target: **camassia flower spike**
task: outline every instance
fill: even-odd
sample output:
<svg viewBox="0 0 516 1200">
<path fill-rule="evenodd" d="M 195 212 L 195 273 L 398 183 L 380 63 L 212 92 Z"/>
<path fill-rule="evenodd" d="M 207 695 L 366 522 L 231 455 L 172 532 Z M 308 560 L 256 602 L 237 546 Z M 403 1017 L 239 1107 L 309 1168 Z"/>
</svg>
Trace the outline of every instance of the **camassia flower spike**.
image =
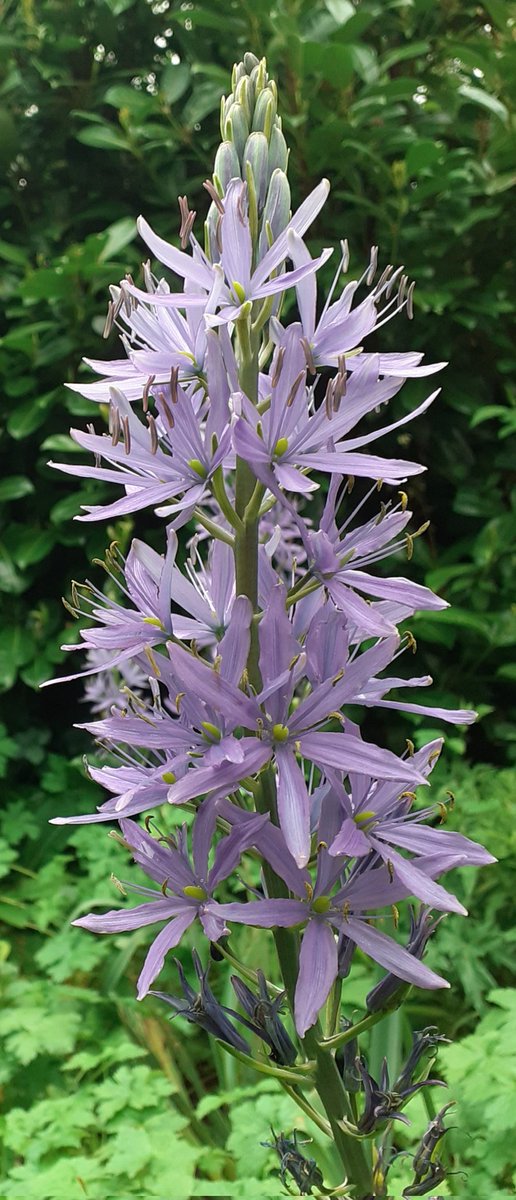
<svg viewBox="0 0 516 1200">
<path fill-rule="evenodd" d="M 71 435 L 90 459 L 56 464 L 63 473 L 117 488 L 77 516 L 82 521 L 109 521 L 111 539 L 148 511 L 149 534 L 106 551 L 107 586 L 73 584 L 67 609 L 85 623 L 67 648 L 87 650 L 85 673 L 94 717 L 83 724 L 103 749 L 87 769 L 109 795 L 93 814 L 56 815 L 55 823 L 111 823 L 145 881 L 117 884 L 131 905 L 81 916 L 73 923 L 103 935 L 155 926 L 137 981 L 138 999 L 146 997 L 159 975 L 169 986 L 172 951 L 195 931 L 195 986 L 177 959 L 182 995 L 157 990 L 151 995 L 219 1041 L 226 1051 L 276 1077 L 308 1118 L 333 1140 L 342 1175 L 327 1188 L 317 1163 L 300 1155 L 295 1131 L 273 1135 L 284 1180 L 290 1175 L 303 1195 L 321 1191 L 366 1200 L 382 1195 L 392 1155 L 391 1125 L 414 1092 L 429 1085 L 422 1058 L 441 1039 L 432 1029 L 417 1036 L 409 1061 L 391 1086 L 388 1066 L 371 1075 L 359 1034 L 401 1003 L 410 988 L 446 988 L 446 980 L 422 960 L 426 944 L 446 913 L 465 914 L 463 903 L 440 879 L 454 867 L 489 863 L 493 857 L 464 834 L 445 829 L 446 807 L 428 798 L 429 778 L 442 748 L 441 737 L 403 749 L 402 714 L 408 714 L 418 736 L 418 717 L 468 726 L 476 713 L 403 698 L 432 683 L 429 676 L 412 676 L 404 664 L 416 641 L 403 623 L 418 611 L 439 612 L 447 603 L 400 568 L 427 524 L 414 528 L 405 484 L 426 469 L 417 462 L 377 451 L 377 442 L 426 414 L 438 391 L 400 409 L 398 399 L 404 381 L 433 375 L 443 364 L 424 364 L 419 352 L 383 353 L 378 347 L 384 322 L 413 312 L 414 290 L 400 266 L 379 267 L 376 246 L 360 278 L 350 277 L 348 243 L 339 246 L 337 272 L 327 290 L 323 211 L 330 185 L 322 179 L 293 212 L 277 92 L 264 63 L 249 52 L 234 69 L 230 94 L 221 103 L 221 138 L 211 178 L 205 182 L 206 220 L 200 241 L 187 197 L 180 197 L 179 246 L 139 218 L 138 230 L 154 262 L 143 266 L 143 287 L 128 277 L 111 288 L 105 334 L 118 330 L 121 344 L 111 361 L 88 360 L 98 380 L 71 385 L 97 405 L 97 423 Z M 445 1175 L 434 1149 L 444 1132 L 441 1110 L 414 1153 L 414 1179 L 403 1195 L 424 1194 Z M 347 980 L 357 955 L 387 972 L 368 992 L 361 1016 L 348 999 Z M 392 713 L 389 746 L 375 744 L 374 712 Z M 222 1002 L 227 957 L 240 1014 Z M 320 249 L 314 256 L 306 241 L 315 228 Z M 366 734 L 356 722 L 369 709 Z"/>
</svg>

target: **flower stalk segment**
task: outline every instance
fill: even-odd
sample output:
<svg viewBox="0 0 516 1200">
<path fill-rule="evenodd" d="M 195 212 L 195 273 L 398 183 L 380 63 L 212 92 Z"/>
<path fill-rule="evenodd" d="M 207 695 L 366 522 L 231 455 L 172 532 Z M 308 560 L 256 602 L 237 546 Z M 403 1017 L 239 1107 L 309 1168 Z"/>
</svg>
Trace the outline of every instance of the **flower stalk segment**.
<svg viewBox="0 0 516 1200">
<path fill-rule="evenodd" d="M 125 357 L 88 363 L 99 378 L 72 386 L 109 412 L 109 428 L 71 431 L 88 460 L 54 465 L 66 474 L 99 479 L 119 490 L 104 504 L 84 506 L 79 521 L 113 520 L 146 510 L 163 533 L 162 553 L 135 537 L 125 557 L 114 543 L 106 554 L 107 590 L 74 584 L 68 611 L 85 622 L 70 650 L 84 649 L 91 718 L 83 723 L 104 748 L 87 769 L 108 795 L 94 814 L 54 817 L 55 823 L 113 823 L 146 882 L 119 885 L 138 896 L 137 905 L 83 915 L 73 923 L 101 935 L 149 927 L 149 944 L 138 981 L 138 999 L 149 995 L 217 1041 L 241 1064 L 276 1078 L 306 1117 L 334 1142 L 343 1172 L 327 1186 L 316 1162 L 302 1154 L 294 1132 L 273 1137 L 283 1180 L 294 1179 L 300 1194 L 344 1194 L 343 1174 L 355 1200 L 385 1197 L 395 1121 L 407 1122 L 402 1108 L 419 1087 L 440 1086 L 421 1074 L 421 1057 L 440 1037 L 422 1030 L 398 1079 L 372 1077 L 360 1038 L 415 987 L 437 989 L 448 983 L 424 962 L 425 947 L 445 913 L 466 914 L 442 880 L 453 866 L 493 862 L 487 850 L 442 823 L 447 813 L 425 798 L 443 739 L 394 751 L 366 740 L 351 711 L 379 708 L 467 726 L 476 714 L 404 697 L 433 683 L 428 676 L 411 676 L 406 651 L 416 644 L 397 627 L 418 610 L 442 610 L 447 602 L 413 580 L 388 571 L 386 558 L 406 556 L 426 527 L 410 532 L 409 480 L 425 468 L 416 462 L 378 455 L 373 442 L 426 412 L 439 394 L 434 389 L 416 409 L 401 416 L 395 399 L 406 379 L 430 376 L 444 364 L 424 364 L 420 353 L 370 353 L 366 338 L 392 317 L 412 313 L 413 289 L 399 268 L 378 269 L 375 247 L 360 279 L 350 279 L 346 242 L 327 296 L 318 284 L 332 248 L 313 258 L 305 239 L 327 200 L 330 185 L 323 179 L 293 213 L 277 90 L 262 61 L 249 52 L 233 71 L 231 92 L 221 105 L 221 137 L 212 178 L 205 183 L 208 208 L 202 245 L 186 197 L 180 199 L 179 246 L 166 241 L 140 217 L 138 229 L 156 266 L 145 263 L 141 289 L 129 277 L 112 287 L 107 332 L 118 329 Z M 420 1143 L 407 1196 L 421 1194 L 445 1176 L 435 1148 L 445 1132 L 444 1107 Z M 352 1023 L 346 982 L 357 950 L 385 971 Z M 270 984 L 239 943 L 239 927 L 259 929 L 274 939 L 278 967 Z M 190 974 L 173 951 L 196 928 L 213 955 L 193 953 Z M 210 981 L 231 964 L 235 1008 L 221 1004 Z M 166 820 L 171 805 L 187 812 L 184 826 Z M 296 301 L 291 322 L 282 319 L 285 296 Z M 160 975 L 175 991 L 155 991 Z"/>
</svg>

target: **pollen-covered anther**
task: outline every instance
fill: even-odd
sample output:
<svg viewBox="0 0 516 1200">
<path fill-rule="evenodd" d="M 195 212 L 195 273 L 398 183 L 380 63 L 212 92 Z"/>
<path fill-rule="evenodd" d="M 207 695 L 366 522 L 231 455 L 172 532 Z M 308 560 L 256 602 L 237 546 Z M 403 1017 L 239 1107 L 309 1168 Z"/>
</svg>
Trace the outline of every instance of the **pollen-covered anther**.
<svg viewBox="0 0 516 1200">
<path fill-rule="evenodd" d="M 391 908 L 393 919 L 395 929 L 397 929 L 399 924 L 399 918 L 400 916 L 398 907 L 392 903 Z"/>
<path fill-rule="evenodd" d="M 127 892 L 124 886 L 120 880 L 112 873 L 110 877 L 111 882 L 123 896 L 127 896 Z"/>
<path fill-rule="evenodd" d="M 283 743 L 287 741 L 289 737 L 289 729 L 284 724 L 278 723 L 273 725 L 272 731 L 272 735 L 275 742 Z"/>
<path fill-rule="evenodd" d="M 406 492 L 402 491 L 398 491 L 398 493 L 400 500 L 402 512 L 406 511 L 408 503 L 408 496 Z"/>
</svg>

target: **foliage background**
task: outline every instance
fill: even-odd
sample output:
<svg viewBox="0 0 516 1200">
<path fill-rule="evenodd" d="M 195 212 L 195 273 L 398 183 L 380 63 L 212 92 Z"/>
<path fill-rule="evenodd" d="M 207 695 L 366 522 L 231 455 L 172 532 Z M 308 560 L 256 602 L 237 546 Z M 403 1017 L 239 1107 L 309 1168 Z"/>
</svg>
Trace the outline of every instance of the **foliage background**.
<svg viewBox="0 0 516 1200">
<path fill-rule="evenodd" d="M 515 1195 L 507 1147 L 516 1136 L 515 1062 L 508 1057 L 516 1014 L 510 966 L 516 735 L 514 692 L 516 489 L 511 437 L 516 430 L 513 195 L 515 166 L 516 5 L 505 0 L 278 0 L 178 2 L 159 0 L 0 0 L 0 241 L 2 453 L 0 559 L 0 771 L 5 781 L 0 819 L 0 957 L 4 995 L 0 1017 L 4 1114 L 0 1128 L 0 1196 L 42 1200 L 82 1197 L 164 1197 L 171 1192 L 170 1144 L 174 1136 L 173 1196 L 218 1195 L 277 1196 L 279 1188 L 272 1154 L 260 1145 L 270 1125 L 306 1127 L 267 1081 L 261 1088 L 232 1062 L 208 1058 L 203 1040 L 164 1021 L 159 1009 L 131 1000 L 143 944 L 139 936 L 107 943 L 69 929 L 69 920 L 95 903 L 114 903 L 108 873 L 129 869 L 105 834 L 83 828 L 70 834 L 46 825 L 55 812 L 90 809 L 96 799 L 79 763 L 86 744 L 70 722 L 84 718 L 79 684 L 41 694 L 36 685 L 59 669 L 67 619 L 58 599 L 104 549 L 106 531 L 70 520 L 95 487 L 73 488 L 44 465 L 64 447 L 68 425 L 91 417 L 91 405 L 62 386 L 78 376 L 82 354 L 111 357 L 115 346 L 101 343 L 107 286 L 141 264 L 133 217 L 140 211 L 168 238 L 178 230 L 177 195 L 187 191 L 191 206 L 205 212 L 202 188 L 218 138 L 218 105 L 233 61 L 248 48 L 265 55 L 279 84 L 295 202 L 327 173 L 333 189 L 324 215 L 324 245 L 349 237 L 353 271 L 360 273 L 372 242 L 380 243 L 380 262 L 402 262 L 417 282 L 414 325 L 393 324 L 380 333 L 382 348 L 420 348 L 432 359 L 450 359 L 440 400 L 399 442 L 430 468 L 410 489 L 417 520 L 432 519 L 430 534 L 417 542 L 413 575 L 442 592 L 453 608 L 414 620 L 421 672 L 431 671 L 441 701 L 478 707 L 483 718 L 466 736 L 453 730 L 437 785 L 457 795 L 455 826 L 487 843 L 501 860 L 497 869 L 458 882 L 473 915 L 464 926 L 455 917 L 441 927 L 433 955 L 453 984 L 449 998 L 411 1001 L 411 1023 L 434 1022 L 457 1041 L 439 1060 L 459 1107 L 450 1141 L 454 1166 L 467 1172 L 443 1187 L 487 1200 Z M 388 1048 L 393 1063 L 408 1038 L 408 1027 L 391 1017 L 371 1046 L 373 1058 Z M 380 734 L 394 746 L 406 735 L 425 740 L 430 730 L 402 718 Z M 140 516 L 107 531 L 124 545 L 136 530 L 152 535 Z M 364 963 L 347 1001 L 350 1013 L 368 985 Z M 322 224 L 313 229 L 313 247 L 323 244 Z"/>
</svg>

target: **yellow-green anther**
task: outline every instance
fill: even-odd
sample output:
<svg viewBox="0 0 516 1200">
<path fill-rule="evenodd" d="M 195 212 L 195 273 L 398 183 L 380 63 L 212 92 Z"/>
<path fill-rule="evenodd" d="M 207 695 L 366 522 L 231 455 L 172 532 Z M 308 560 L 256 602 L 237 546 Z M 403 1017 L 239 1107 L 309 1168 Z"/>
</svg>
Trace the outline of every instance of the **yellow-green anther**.
<svg viewBox="0 0 516 1200">
<path fill-rule="evenodd" d="M 155 626 L 164 632 L 164 626 L 160 619 L 156 617 L 145 617 L 142 622 Z"/>
<path fill-rule="evenodd" d="M 187 465 L 202 479 L 205 479 L 207 475 L 207 471 L 206 469 L 200 460 L 194 458 L 194 459 L 189 460 Z"/>
<path fill-rule="evenodd" d="M 213 723 L 206 721 L 202 721 L 201 725 L 204 731 L 205 736 L 211 741 L 220 742 L 222 736 L 220 731 Z"/>
<path fill-rule="evenodd" d="M 314 912 L 320 914 L 324 914 L 328 912 L 331 906 L 331 901 L 329 897 L 324 895 L 315 899 L 312 904 L 312 908 Z"/>
<path fill-rule="evenodd" d="M 288 449 L 288 440 L 285 436 L 278 439 L 274 448 L 274 456 L 280 457 L 285 454 Z"/>
<path fill-rule="evenodd" d="M 359 825 L 366 822 L 377 816 L 373 810 L 367 810 L 357 814 L 354 817 L 355 824 Z"/>
<path fill-rule="evenodd" d="M 176 782 L 176 775 L 171 771 L 167 771 L 163 773 L 161 777 L 164 782 L 171 785 Z"/>
<path fill-rule="evenodd" d="M 208 895 L 204 888 L 196 885 L 188 885 L 183 888 L 183 893 L 186 897 L 194 899 L 194 900 L 203 901 L 207 899 Z"/>
<path fill-rule="evenodd" d="M 289 737 L 289 729 L 285 725 L 277 723 L 273 727 L 272 732 L 273 738 L 276 742 L 283 743 L 287 741 Z"/>
</svg>

